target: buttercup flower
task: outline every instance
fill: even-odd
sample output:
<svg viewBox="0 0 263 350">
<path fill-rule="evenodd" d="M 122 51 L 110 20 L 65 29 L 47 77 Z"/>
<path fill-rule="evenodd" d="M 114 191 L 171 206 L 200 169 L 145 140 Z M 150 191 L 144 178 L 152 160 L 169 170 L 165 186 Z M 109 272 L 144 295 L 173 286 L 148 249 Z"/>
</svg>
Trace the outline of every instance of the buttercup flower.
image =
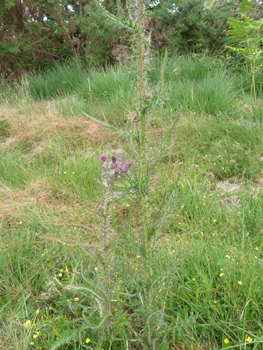
<svg viewBox="0 0 263 350">
<path fill-rule="evenodd" d="M 229 342 L 228 338 L 227 340 L 226 338 L 224 341 L 225 344 L 228 344 Z"/>
<path fill-rule="evenodd" d="M 238 281 L 238 284 L 241 285 L 242 285 L 242 281 Z"/>
<path fill-rule="evenodd" d="M 86 340 L 86 343 L 89 343 L 91 341 L 88 337 Z"/>
<path fill-rule="evenodd" d="M 22 324 L 27 328 L 29 328 L 31 323 L 30 319 L 29 321 L 28 319 L 27 321 Z"/>
<path fill-rule="evenodd" d="M 247 340 L 247 342 L 252 342 L 254 340 L 250 337 L 248 337 Z"/>
</svg>

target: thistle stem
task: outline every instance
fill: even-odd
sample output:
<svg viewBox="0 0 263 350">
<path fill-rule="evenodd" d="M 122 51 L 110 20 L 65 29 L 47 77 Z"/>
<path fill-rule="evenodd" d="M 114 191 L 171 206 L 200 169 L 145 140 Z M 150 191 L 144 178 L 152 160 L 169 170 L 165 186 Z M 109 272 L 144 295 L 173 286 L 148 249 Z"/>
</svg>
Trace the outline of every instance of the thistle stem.
<svg viewBox="0 0 263 350">
<path fill-rule="evenodd" d="M 147 279 L 149 280 L 150 276 L 150 245 L 148 231 L 147 194 L 143 190 L 143 181 L 147 173 L 147 115 L 146 106 L 147 102 L 146 89 L 146 71 L 145 64 L 146 54 L 144 26 L 144 20 L 145 6 L 143 0 L 137 0 L 136 4 L 137 6 L 137 14 L 138 22 L 136 40 L 137 38 L 137 49 L 138 93 L 138 99 L 139 103 L 138 110 L 138 118 L 140 122 L 139 137 L 139 157 L 140 155 L 139 164 L 139 199 L 141 214 L 143 235 L 144 237 L 145 263 Z"/>
<path fill-rule="evenodd" d="M 109 289 L 111 279 L 110 252 L 108 251 L 109 231 L 109 205 L 110 193 L 112 186 L 112 184 L 108 182 L 106 188 L 106 190 L 104 202 L 104 211 L 102 219 L 102 223 L 103 245 L 103 257 L 106 274 L 105 285 L 105 290 L 108 296 L 107 301 L 106 309 L 108 314 L 111 315 L 111 306 L 112 292 L 110 288 Z"/>
</svg>

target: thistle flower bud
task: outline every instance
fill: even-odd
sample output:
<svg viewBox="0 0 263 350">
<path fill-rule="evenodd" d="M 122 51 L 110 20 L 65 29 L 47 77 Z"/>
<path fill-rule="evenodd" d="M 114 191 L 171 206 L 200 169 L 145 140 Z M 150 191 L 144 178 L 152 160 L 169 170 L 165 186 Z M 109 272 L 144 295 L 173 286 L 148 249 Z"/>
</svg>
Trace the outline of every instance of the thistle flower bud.
<svg viewBox="0 0 263 350">
<path fill-rule="evenodd" d="M 124 173 L 127 173 L 131 167 L 131 163 L 127 163 L 129 164 L 125 164 L 125 169 Z"/>
<path fill-rule="evenodd" d="M 110 165 L 105 161 L 102 165 L 103 168 L 106 169 L 110 168 Z"/>
<path fill-rule="evenodd" d="M 105 162 L 107 160 L 107 156 L 105 154 L 101 154 L 100 157 L 103 162 Z"/>
<path fill-rule="evenodd" d="M 123 192 L 121 191 L 119 192 L 114 192 L 114 198 L 117 199 L 118 199 L 122 196 Z"/>
<path fill-rule="evenodd" d="M 109 165 L 111 169 L 115 169 L 117 166 L 116 162 L 111 161 Z"/>
<path fill-rule="evenodd" d="M 117 158 L 113 156 L 112 158 L 112 162 L 115 163 L 117 159 L 115 159 Z"/>
</svg>

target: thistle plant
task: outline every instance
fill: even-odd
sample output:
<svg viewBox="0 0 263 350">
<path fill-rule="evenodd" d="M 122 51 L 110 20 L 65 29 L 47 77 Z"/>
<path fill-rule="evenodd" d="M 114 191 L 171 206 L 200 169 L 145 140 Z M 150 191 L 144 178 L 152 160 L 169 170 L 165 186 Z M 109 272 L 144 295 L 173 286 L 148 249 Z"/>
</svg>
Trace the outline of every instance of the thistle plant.
<svg viewBox="0 0 263 350">
<path fill-rule="evenodd" d="M 127 131 L 121 130 L 104 122 L 99 121 L 84 113 L 88 117 L 118 132 L 123 136 L 128 137 L 138 162 L 137 193 L 137 201 L 141 215 L 141 221 L 143 237 L 144 242 L 143 246 L 145 262 L 146 279 L 149 283 L 151 274 L 151 239 L 153 235 L 150 231 L 152 232 L 150 222 L 148 195 L 150 188 L 145 184 L 150 181 L 151 173 L 150 169 L 154 168 L 154 161 L 164 148 L 178 120 L 174 124 L 166 136 L 158 149 L 154 150 L 155 157 L 150 157 L 149 148 L 148 129 L 151 117 L 150 111 L 159 103 L 163 88 L 163 80 L 165 64 L 167 57 L 167 51 L 165 51 L 165 55 L 161 71 L 161 83 L 158 91 L 151 91 L 148 87 L 147 70 L 149 67 L 150 41 L 150 33 L 147 34 L 145 28 L 145 0 L 129 0 L 126 4 L 125 10 L 118 1 L 119 18 L 109 13 L 104 9 L 98 0 L 97 4 L 105 16 L 110 20 L 129 31 L 133 38 L 134 46 L 134 54 L 136 65 L 136 70 L 137 82 L 136 87 L 137 91 L 136 108 L 136 112 L 131 117 L 127 126 Z"/>
<path fill-rule="evenodd" d="M 123 156 L 117 156 L 119 157 L 112 156 L 111 161 L 107 163 L 107 157 L 105 154 L 101 154 L 100 158 L 103 162 L 102 167 L 103 167 L 102 178 L 102 184 L 105 188 L 104 203 L 98 207 L 98 211 L 101 218 L 101 230 L 103 247 L 102 248 L 104 270 L 105 272 L 104 286 L 105 294 L 105 306 L 104 310 L 106 314 L 109 318 L 107 326 L 108 333 L 112 332 L 111 331 L 112 299 L 112 286 L 111 269 L 112 271 L 111 262 L 112 256 L 110 246 L 110 222 L 109 224 L 110 214 L 109 209 L 112 202 L 122 196 L 122 192 L 111 192 L 117 182 L 121 180 L 126 176 L 128 172 L 131 167 L 131 163 L 123 163 Z"/>
<path fill-rule="evenodd" d="M 169 139 L 178 120 L 174 124 L 157 148 L 152 147 L 148 134 L 151 121 L 151 111 L 159 102 L 163 87 L 163 80 L 165 64 L 167 56 L 166 51 L 161 70 L 161 83 L 157 91 L 152 91 L 148 86 L 147 71 L 149 67 L 150 41 L 150 35 L 145 29 L 145 0 L 129 0 L 123 10 L 118 1 L 120 17 L 108 13 L 102 6 L 101 2 L 97 2 L 100 9 L 108 19 L 127 29 L 133 38 L 137 81 L 136 87 L 137 95 L 135 102 L 136 110 L 131 115 L 125 131 L 96 119 L 84 113 L 88 117 L 108 127 L 129 139 L 131 148 L 134 153 L 136 160 L 134 167 L 137 171 L 133 175 L 133 187 L 134 202 L 138 205 L 141 245 L 136 245 L 135 249 L 140 249 L 144 264 L 143 277 L 140 283 L 133 278 L 134 284 L 142 285 L 140 293 L 141 308 L 144 308 L 145 328 L 146 335 L 141 340 L 148 349 L 155 349 L 157 333 L 161 331 L 164 325 L 163 310 L 158 309 L 156 302 L 156 293 L 152 285 L 158 285 L 159 290 L 164 287 L 165 283 L 153 282 L 153 261 L 157 234 L 167 222 L 170 214 L 175 205 L 175 190 L 171 190 L 171 195 L 167 200 L 165 192 L 160 208 L 153 213 L 151 206 L 150 196 L 152 176 L 154 172 L 155 162 L 161 155 L 162 151 L 166 148 L 166 144 Z M 112 157 L 112 161 L 108 162 L 106 155 L 102 154 L 101 159 L 103 163 L 103 172 L 102 177 L 105 188 L 104 204 L 98 208 L 101 218 L 101 229 L 103 244 L 103 257 L 105 272 L 105 287 L 108 291 L 107 312 L 110 316 L 112 296 L 111 256 L 109 249 L 110 215 L 110 206 L 113 197 L 121 193 L 110 194 L 117 181 L 126 175 L 132 165 L 123 163 L 121 158 Z"/>
</svg>

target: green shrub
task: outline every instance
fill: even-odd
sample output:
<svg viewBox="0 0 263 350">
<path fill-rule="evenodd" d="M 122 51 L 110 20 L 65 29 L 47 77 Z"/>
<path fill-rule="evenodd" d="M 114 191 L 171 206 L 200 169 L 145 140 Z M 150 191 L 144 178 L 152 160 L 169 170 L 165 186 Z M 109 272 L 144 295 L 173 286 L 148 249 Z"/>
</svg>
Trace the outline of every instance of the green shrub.
<svg viewBox="0 0 263 350">
<path fill-rule="evenodd" d="M 153 10 L 155 18 L 160 27 L 168 36 L 168 44 L 171 50 L 185 52 L 198 52 L 219 50 L 226 42 L 226 30 L 228 27 L 228 20 L 231 15 L 231 13 L 235 8 L 235 1 L 213 2 L 212 1 L 208 2 L 204 0 L 180 0 L 175 2 L 172 0 L 165 0 L 156 5 Z"/>
</svg>

